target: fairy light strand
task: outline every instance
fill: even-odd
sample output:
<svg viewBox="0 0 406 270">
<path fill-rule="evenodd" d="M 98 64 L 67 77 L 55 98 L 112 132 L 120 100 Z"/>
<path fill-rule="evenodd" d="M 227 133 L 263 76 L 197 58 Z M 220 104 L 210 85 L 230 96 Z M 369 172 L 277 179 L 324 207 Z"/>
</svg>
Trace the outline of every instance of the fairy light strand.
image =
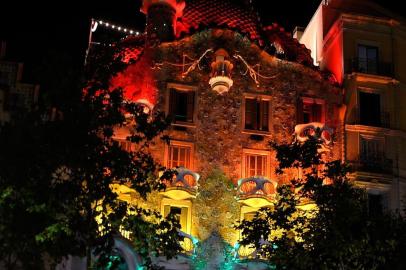
<svg viewBox="0 0 406 270">
<path fill-rule="evenodd" d="M 98 27 L 99 26 L 100 26 L 117 31 L 118 32 L 126 34 L 135 35 L 137 36 L 140 35 L 140 32 L 127 27 L 125 27 L 108 22 L 107 21 L 99 20 L 92 19 L 92 32 L 96 32 Z"/>
</svg>

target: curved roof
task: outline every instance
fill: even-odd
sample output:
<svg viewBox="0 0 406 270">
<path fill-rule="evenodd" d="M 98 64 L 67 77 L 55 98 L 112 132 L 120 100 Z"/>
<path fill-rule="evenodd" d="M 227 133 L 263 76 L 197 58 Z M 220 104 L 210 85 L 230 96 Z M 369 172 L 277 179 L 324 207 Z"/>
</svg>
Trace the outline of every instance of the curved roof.
<svg viewBox="0 0 406 270">
<path fill-rule="evenodd" d="M 296 62 L 309 67 L 317 69 L 313 64 L 310 52 L 303 44 L 301 44 L 280 26 L 275 24 L 262 28 L 259 17 L 252 12 L 243 8 L 230 0 L 193 0 L 187 3 L 182 17 L 178 19 L 176 32 L 178 40 L 197 31 L 210 28 L 226 28 L 241 33 L 259 44 L 259 46 L 270 54 L 286 60 Z M 145 71 L 145 66 L 151 65 L 151 56 L 145 54 L 145 42 L 146 34 L 138 36 L 131 36 L 121 42 L 122 49 L 121 54 L 125 63 L 130 64 L 127 69 L 111 80 L 112 87 L 122 87 L 126 98 L 130 100 L 146 100 L 151 104 L 155 104 L 156 100 L 156 88 L 154 85 L 153 77 L 150 70 Z M 327 73 L 324 77 L 329 78 Z"/>
<path fill-rule="evenodd" d="M 259 40 L 261 36 L 260 34 L 261 30 L 260 26 L 259 17 L 251 12 L 230 1 L 222 0 L 194 0 L 187 3 L 182 17 L 178 19 L 177 34 L 179 37 L 183 32 L 187 34 L 203 26 L 219 26 L 217 27 L 225 26 L 227 27 L 248 35 L 252 40 Z"/>
</svg>

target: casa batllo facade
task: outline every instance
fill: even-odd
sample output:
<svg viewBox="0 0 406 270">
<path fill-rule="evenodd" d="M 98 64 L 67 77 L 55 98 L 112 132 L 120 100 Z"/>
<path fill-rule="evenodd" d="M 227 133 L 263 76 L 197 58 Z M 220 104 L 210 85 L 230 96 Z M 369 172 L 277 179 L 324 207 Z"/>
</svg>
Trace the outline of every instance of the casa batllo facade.
<svg viewBox="0 0 406 270">
<path fill-rule="evenodd" d="M 149 148 L 156 159 L 167 168 L 174 168 L 179 172 L 172 183 L 168 183 L 165 192 L 151 194 L 144 202 L 127 185 L 115 186 L 120 198 L 133 204 L 161 211 L 164 216 L 172 212 L 178 215 L 185 238 L 183 255 L 169 262 L 162 259 L 158 263 L 170 269 L 193 269 L 201 261 L 211 261 L 207 269 L 215 269 L 227 263 L 220 253 L 228 248 L 233 257 L 236 269 L 266 269 L 267 265 L 252 261 L 254 251 L 237 246 L 240 234 L 232 225 L 243 219 L 250 219 L 259 208 L 272 205 L 277 187 L 300 175 L 301 171 L 292 171 L 282 175 L 275 175 L 275 155 L 268 142 L 285 143 L 305 139 L 305 134 L 318 130 L 324 142 L 323 157 L 327 160 L 347 160 L 356 170 L 351 176 L 358 183 L 367 188 L 371 195 L 371 205 L 399 209 L 401 192 L 403 151 L 398 146 L 403 147 L 402 118 L 403 112 L 400 104 L 402 83 L 394 77 L 387 77 L 387 65 L 373 67 L 369 58 L 375 54 L 371 41 L 352 49 L 344 47 L 343 22 L 337 20 L 348 20 L 357 27 L 363 27 L 353 21 L 359 18 L 325 12 L 335 1 L 323 1 L 304 33 L 297 30 L 294 37 L 277 24 L 262 26 L 255 12 L 232 1 L 217 0 L 207 1 L 144 0 L 141 9 L 147 18 L 146 30 L 142 33 L 103 21 L 93 20 L 90 35 L 89 55 L 99 46 L 122 46 L 121 55 L 128 67 L 111 78 L 111 88 L 122 87 L 126 101 L 143 104 L 145 111 L 164 111 L 173 121 L 167 133 L 171 139 L 169 144 L 158 142 Z M 130 268 L 139 264 L 136 254 L 124 240 L 120 240 L 118 250 Z M 114 134 L 124 149 L 135 147 L 125 139 L 132 131 L 119 127 Z M 383 24 L 379 31 L 389 31 L 391 20 L 374 19 L 374 23 Z M 115 33 L 103 42 L 95 41 L 98 33 L 103 31 Z M 206 251 L 201 255 L 196 255 L 197 242 Z M 357 28 L 352 35 L 352 43 L 359 39 Z M 369 167 L 385 171 L 369 171 Z M 303 202 L 303 209 L 312 206 Z M 392 120 L 388 123 L 384 111 Z M 123 237 L 131 237 L 127 232 L 123 232 Z M 327 13 L 331 22 L 325 22 Z M 365 16 L 366 24 L 372 20 Z M 401 65 L 394 70 L 401 72 Z M 379 120 L 371 119 L 379 114 Z"/>
</svg>

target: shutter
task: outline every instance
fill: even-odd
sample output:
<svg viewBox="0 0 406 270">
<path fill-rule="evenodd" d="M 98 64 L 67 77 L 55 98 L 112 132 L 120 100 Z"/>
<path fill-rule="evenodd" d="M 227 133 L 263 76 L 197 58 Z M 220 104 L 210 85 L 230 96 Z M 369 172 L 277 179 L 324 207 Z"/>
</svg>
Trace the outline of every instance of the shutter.
<svg viewBox="0 0 406 270">
<path fill-rule="evenodd" d="M 177 92 L 176 90 L 171 88 L 169 94 L 169 115 L 172 117 L 176 116 L 175 115 L 177 104 Z M 175 119 L 172 120 L 175 121 Z"/>
<path fill-rule="evenodd" d="M 244 126 L 245 124 L 245 129 L 253 129 L 253 113 L 255 105 L 255 100 L 251 99 L 245 99 L 245 121 Z"/>
<path fill-rule="evenodd" d="M 180 223 L 181 227 L 181 231 L 186 232 L 187 232 L 187 227 L 188 223 L 187 225 L 188 213 L 188 209 L 187 207 L 183 207 L 181 208 Z"/>
<path fill-rule="evenodd" d="M 269 101 L 262 100 L 261 102 L 260 113 L 260 130 L 265 131 L 269 131 Z"/>
<path fill-rule="evenodd" d="M 248 153 L 245 157 L 245 177 L 250 177 L 251 175 L 251 155 L 248 155 Z"/>
<path fill-rule="evenodd" d="M 187 113 L 186 117 L 187 122 L 193 123 L 194 107 L 195 93 L 194 91 L 190 91 L 188 92 L 187 93 Z"/>
<path fill-rule="evenodd" d="M 323 105 L 314 103 L 312 107 L 312 122 L 322 122 L 322 116 L 321 118 L 322 112 L 322 106 Z"/>
<path fill-rule="evenodd" d="M 253 130 L 257 130 L 259 129 L 258 124 L 259 124 L 260 110 L 260 102 L 256 100 L 252 100 L 253 102 L 252 119 L 252 128 Z"/>
<path fill-rule="evenodd" d="M 301 97 L 299 97 L 297 101 L 297 109 L 296 107 L 297 111 L 296 113 L 297 117 L 297 124 L 300 124 L 304 122 L 303 111 L 303 101 Z"/>
<path fill-rule="evenodd" d="M 167 217 L 170 212 L 170 205 L 164 205 L 164 211 L 163 216 L 166 217 Z"/>
</svg>

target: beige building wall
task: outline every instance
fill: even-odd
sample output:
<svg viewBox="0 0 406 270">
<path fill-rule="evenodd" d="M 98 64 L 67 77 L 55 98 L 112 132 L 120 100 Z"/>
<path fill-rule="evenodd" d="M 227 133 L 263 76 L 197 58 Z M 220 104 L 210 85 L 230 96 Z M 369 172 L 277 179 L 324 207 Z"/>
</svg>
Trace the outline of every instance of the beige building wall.
<svg viewBox="0 0 406 270">
<path fill-rule="evenodd" d="M 351 175 L 359 185 L 365 187 L 371 194 L 379 193 L 386 197 L 386 205 L 392 209 L 399 209 L 406 184 L 406 105 L 406 39 L 406 20 L 368 1 L 345 1 L 334 0 L 330 1 L 322 1 L 313 18 L 306 29 L 300 41 L 313 51 L 320 50 L 311 40 L 314 36 L 323 36 L 322 56 L 316 56 L 321 68 L 332 72 L 345 91 L 346 117 L 345 155 L 346 161 L 354 165 L 355 172 Z M 362 93 L 380 94 L 380 102 L 381 124 L 370 126 L 361 122 L 360 97 Z M 358 45 L 363 45 L 377 48 L 378 54 L 378 72 L 362 71 L 359 66 L 361 61 L 358 57 Z M 363 158 L 366 141 L 373 140 L 375 149 L 380 152 L 382 161 L 377 166 L 368 166 Z M 318 17 L 316 26 L 314 17 Z"/>
</svg>

